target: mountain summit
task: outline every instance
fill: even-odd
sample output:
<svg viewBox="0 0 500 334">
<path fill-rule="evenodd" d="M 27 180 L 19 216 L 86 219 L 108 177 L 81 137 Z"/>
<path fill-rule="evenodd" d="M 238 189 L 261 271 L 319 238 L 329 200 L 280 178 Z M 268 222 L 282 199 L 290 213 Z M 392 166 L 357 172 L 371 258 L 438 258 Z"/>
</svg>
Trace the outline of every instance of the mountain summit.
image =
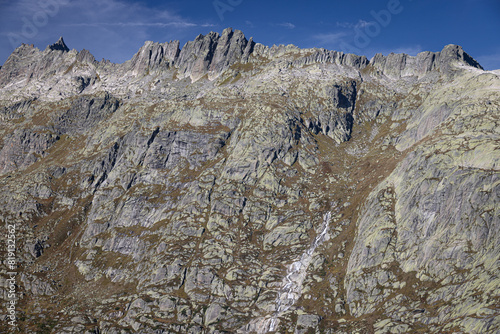
<svg viewBox="0 0 500 334">
<path fill-rule="evenodd" d="M 69 50 L 69 49 L 66 45 L 64 41 L 62 35 L 57 42 L 53 44 L 48 46 L 47 48 L 51 50 L 56 50 L 68 52 Z"/>
<path fill-rule="evenodd" d="M 441 52 L 423 52 L 414 57 L 404 54 L 376 55 L 372 58 L 323 49 L 301 49 L 292 45 L 268 47 L 246 38 L 241 31 L 230 29 L 198 36 L 180 48 L 180 42 L 146 42 L 130 60 L 120 64 L 96 60 L 88 50 L 69 50 L 62 39 L 42 51 L 25 43 L 14 51 L 0 71 L 0 218 L 8 233 L 0 240 L 9 268 L 1 273 L 4 303 L 15 304 L 15 311 L 3 308 L 2 319 L 16 322 L 19 332 L 84 333 L 489 333 L 500 333 L 499 284 L 500 206 L 500 80 L 498 71 L 486 71 L 458 45 L 446 45 Z M 1 333 L 11 330 L 6 320 L 0 324 Z"/>
</svg>

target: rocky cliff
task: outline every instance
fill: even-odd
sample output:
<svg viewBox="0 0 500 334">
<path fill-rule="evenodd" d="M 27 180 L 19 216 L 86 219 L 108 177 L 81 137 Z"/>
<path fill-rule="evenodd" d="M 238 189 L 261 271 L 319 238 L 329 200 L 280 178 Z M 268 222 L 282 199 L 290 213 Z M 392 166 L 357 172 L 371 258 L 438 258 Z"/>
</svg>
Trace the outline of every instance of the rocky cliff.
<svg viewBox="0 0 500 334">
<path fill-rule="evenodd" d="M 199 37 L 180 48 L 179 42 L 159 43 L 148 42 L 127 62 L 120 64 L 97 60 L 86 50 L 69 50 L 62 38 L 42 51 L 29 44 L 18 47 L 0 69 L 0 218 L 2 226 L 16 225 L 16 324 L 22 333 L 486 333 L 500 332 L 500 222 L 499 218 L 500 170 L 500 71 L 486 71 L 458 45 L 448 45 L 440 52 L 423 52 L 414 57 L 403 54 L 376 55 L 374 59 L 322 49 L 301 49 L 291 45 L 268 47 L 246 38 L 241 31 L 229 29 Z M 8 302 L 7 239 L 1 238 L 3 302 Z M 7 308 L 1 309 L 3 331 L 9 330 Z"/>
</svg>

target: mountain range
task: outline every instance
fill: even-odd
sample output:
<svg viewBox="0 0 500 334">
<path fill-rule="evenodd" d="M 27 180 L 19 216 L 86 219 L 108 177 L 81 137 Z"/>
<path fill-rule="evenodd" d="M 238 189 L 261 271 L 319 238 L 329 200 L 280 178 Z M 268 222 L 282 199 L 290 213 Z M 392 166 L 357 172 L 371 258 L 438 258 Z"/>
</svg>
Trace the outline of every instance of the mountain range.
<svg viewBox="0 0 500 334">
<path fill-rule="evenodd" d="M 23 333 L 404 333 L 496 333 L 500 331 L 500 70 L 487 71 L 458 45 L 446 45 L 440 52 L 362 56 L 318 48 L 302 49 L 292 45 L 266 46 L 246 38 L 241 31 L 230 29 L 198 36 L 181 47 L 177 40 L 166 43 L 146 42 L 130 60 L 120 64 L 96 60 L 88 50 L 70 50 L 62 38 L 42 51 L 27 43 L 18 47 L 0 68 L 0 216 L 7 237 L 0 240 L 4 265 L 1 274 L 4 305 L 15 304 L 15 321 L 5 306 L 1 310 L 1 331 L 17 330 Z M 7 248 L 13 237 L 16 249 Z M 15 276 L 15 287 L 8 282 Z"/>
</svg>

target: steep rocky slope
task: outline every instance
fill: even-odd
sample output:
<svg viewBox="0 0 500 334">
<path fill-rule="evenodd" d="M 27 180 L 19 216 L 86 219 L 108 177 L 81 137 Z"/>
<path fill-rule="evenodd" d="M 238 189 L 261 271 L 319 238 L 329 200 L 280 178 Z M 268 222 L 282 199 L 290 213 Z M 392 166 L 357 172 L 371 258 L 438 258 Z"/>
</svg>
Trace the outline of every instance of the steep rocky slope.
<svg viewBox="0 0 500 334">
<path fill-rule="evenodd" d="M 500 171 L 500 72 L 486 71 L 459 46 L 448 45 L 440 52 L 424 52 L 415 57 L 402 54 L 376 55 L 373 59 L 321 49 L 302 49 L 292 46 L 267 47 L 246 39 L 241 31 L 227 30 L 200 36 L 180 49 L 177 41 L 161 44 L 147 41 L 132 59 L 120 65 L 97 60 L 87 51 L 69 50 L 62 39 L 42 51 L 25 44 L 16 49 L 0 70 L 0 221 L 16 225 L 17 321 L 19 332 L 92 333 L 491 333 L 500 332 L 500 224 L 499 217 Z M 3 299 L 8 302 L 7 241 L 1 239 Z M 2 331 L 9 329 L 4 307 Z"/>
</svg>

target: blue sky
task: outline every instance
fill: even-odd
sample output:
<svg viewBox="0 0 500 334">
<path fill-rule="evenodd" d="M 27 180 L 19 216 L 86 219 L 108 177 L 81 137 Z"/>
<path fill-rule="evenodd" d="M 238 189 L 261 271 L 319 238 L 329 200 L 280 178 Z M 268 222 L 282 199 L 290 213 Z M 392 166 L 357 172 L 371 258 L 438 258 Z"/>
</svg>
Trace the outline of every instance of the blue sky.
<svg viewBox="0 0 500 334">
<path fill-rule="evenodd" d="M 270 46 L 274 44 L 294 44 L 300 47 L 320 47 L 365 55 L 370 58 L 376 53 L 404 52 L 413 55 L 421 51 L 440 51 L 447 43 L 459 44 L 487 69 L 500 69 L 500 0 L 360 0 L 356 1 L 212 0 L 195 1 L 191 0 L 165 1 L 145 0 L 141 1 L 121 0 L 0 0 L 0 64 L 3 64 L 12 51 L 22 42 L 32 44 L 41 49 L 54 42 L 62 35 L 70 48 L 90 50 L 98 60 L 105 58 L 115 62 L 122 62 L 129 59 L 148 40 L 162 42 L 179 39 L 182 45 L 198 35 L 214 31 L 220 32 L 227 27 L 242 30 L 248 38 L 254 36 L 254 41 Z"/>
</svg>

